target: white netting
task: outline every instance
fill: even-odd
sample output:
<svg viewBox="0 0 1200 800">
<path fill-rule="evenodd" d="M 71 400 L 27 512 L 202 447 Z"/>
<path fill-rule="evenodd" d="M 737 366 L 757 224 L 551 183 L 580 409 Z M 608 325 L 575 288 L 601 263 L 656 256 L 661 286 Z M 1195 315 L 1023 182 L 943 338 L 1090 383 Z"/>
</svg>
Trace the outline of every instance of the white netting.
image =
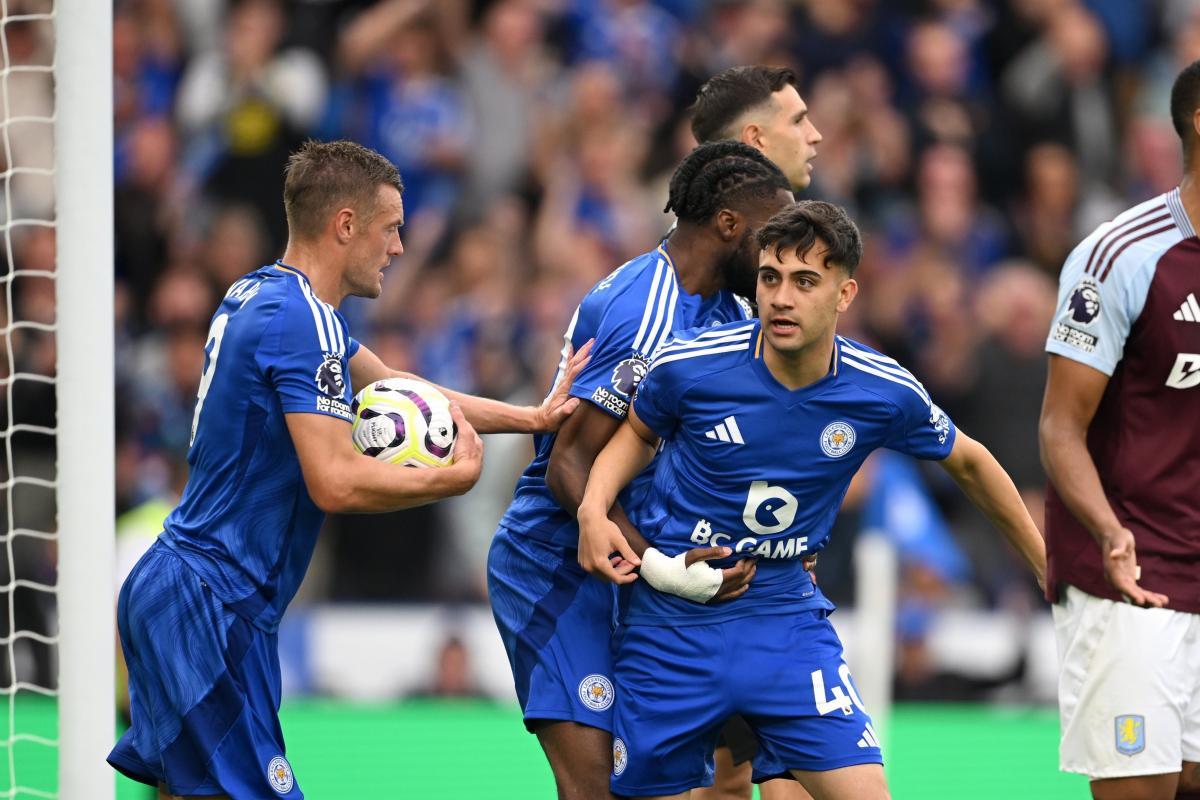
<svg viewBox="0 0 1200 800">
<path fill-rule="evenodd" d="M 56 510 L 55 429 L 56 322 L 55 283 L 53 42 L 54 12 L 52 0 L 0 0 L 0 176 L 3 180 L 3 261 L 0 266 L 4 295 L 0 333 L 5 348 L 0 370 L 3 404 L 3 472 L 0 478 L 5 514 L 0 579 L 5 621 L 1 631 L 0 690 L 7 698 L 8 718 L 2 741 L 7 760 L 7 777 L 0 785 L 0 797 L 57 798 L 56 764 L 58 743 L 54 709 L 57 637 L 55 584 Z"/>
</svg>

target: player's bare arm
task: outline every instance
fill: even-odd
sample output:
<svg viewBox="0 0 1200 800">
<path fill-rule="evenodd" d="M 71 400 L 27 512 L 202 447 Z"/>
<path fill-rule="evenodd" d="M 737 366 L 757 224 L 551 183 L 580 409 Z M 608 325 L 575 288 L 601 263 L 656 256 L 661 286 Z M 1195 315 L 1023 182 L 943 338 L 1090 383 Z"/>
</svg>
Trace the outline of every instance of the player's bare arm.
<svg viewBox="0 0 1200 800">
<path fill-rule="evenodd" d="M 327 513 L 382 512 L 419 506 L 446 497 L 466 493 L 478 479 L 482 463 L 482 444 L 477 434 L 456 404 L 451 403 L 451 414 L 458 428 L 453 465 L 437 469 L 410 469 L 363 456 L 355 450 L 351 440 L 349 423 L 331 416 L 306 413 L 288 413 L 286 422 L 297 452 L 306 486 L 315 504 Z"/>
<path fill-rule="evenodd" d="M 1039 438 L 1042 462 L 1048 476 L 1068 509 L 1089 531 L 1101 549 L 1106 577 L 1113 586 L 1132 602 L 1140 606 L 1163 607 L 1169 602 L 1168 596 L 1140 588 L 1134 537 L 1131 531 L 1120 523 L 1106 498 L 1095 464 L 1087 447 L 1087 432 L 1109 381 L 1109 375 L 1072 359 L 1050 354 L 1048 376 L 1039 427 Z"/>
<path fill-rule="evenodd" d="M 553 389 L 539 407 L 516 406 L 496 400 L 457 392 L 442 386 L 437 386 L 450 400 L 460 406 L 467 420 L 481 433 L 535 433 L 556 431 L 577 408 L 580 401 L 569 396 L 568 391 L 575 377 L 588 361 L 592 343 L 588 342 L 577 352 L 569 355 L 566 367 Z M 367 346 L 361 346 L 349 363 L 352 383 L 356 390 L 378 380 L 394 377 L 415 379 L 430 382 L 418 376 L 389 368 Z"/>
<path fill-rule="evenodd" d="M 575 437 L 575 448 L 565 448 L 556 471 L 554 459 L 559 458 L 559 441 L 555 447 L 547 477 L 548 483 L 557 496 L 561 487 L 555 486 L 569 480 L 571 492 L 576 492 L 580 533 L 578 556 L 580 565 L 593 574 L 619 584 L 632 582 L 638 577 L 632 570 L 641 564 L 641 557 L 649 545 L 621 511 L 613 519 L 612 510 L 620 507 L 615 498 L 620 490 L 649 465 L 654 455 L 657 436 L 649 443 L 633 429 L 631 422 L 622 422 L 595 408 L 594 415 L 608 417 L 607 421 L 599 422 L 606 430 Z M 584 464 L 578 453 L 585 446 L 594 450 Z M 591 514 L 603 519 L 590 519 L 584 510 L 591 493 Z M 637 539 L 636 546 L 629 538 L 625 528 L 632 529 Z"/>
<path fill-rule="evenodd" d="M 1046 558 L 1044 539 L 1028 512 L 1013 481 L 986 447 L 958 430 L 952 452 L 940 463 L 976 507 L 991 519 L 1030 567 L 1041 586 L 1045 586 Z"/>
<path fill-rule="evenodd" d="M 588 403 L 563 425 L 556 438 L 547 472 L 547 486 L 564 509 L 574 516 L 582 501 L 588 480 L 597 456 L 623 426 L 619 420 Z M 614 527 L 605 529 L 607 536 L 616 535 L 623 547 L 610 546 L 607 539 L 585 541 L 581 534 L 578 561 L 592 575 L 617 583 L 629 583 L 637 578 L 635 571 L 641 562 L 641 558 L 650 545 L 628 518 L 620 503 L 614 499 L 608 511 L 608 518 Z M 746 586 L 753 573 L 753 561 L 726 570 L 719 599 L 731 599 L 731 593 Z M 728 555 L 722 548 L 707 547 L 690 550 L 685 557 L 686 565 Z M 624 482 L 623 487 L 648 464 L 648 460 Z M 657 440 L 647 429 L 646 435 Z"/>
<path fill-rule="evenodd" d="M 621 420 L 603 411 L 590 403 L 585 403 L 562 427 L 556 436 L 547 469 L 546 480 L 547 486 L 563 509 L 574 516 L 582 500 L 590 471 L 597 456 L 621 425 Z M 604 563 L 593 568 L 591 556 L 586 560 L 580 550 L 580 564 L 589 571 L 619 583 L 632 581 L 637 576 L 631 574 L 640 563 L 640 557 L 649 544 L 628 518 L 620 503 L 616 502 L 611 506 L 608 516 L 621 533 L 624 541 L 635 558 L 631 560 L 614 548 L 601 557 Z M 612 560 L 608 555 L 615 552 L 619 552 Z"/>
<path fill-rule="evenodd" d="M 756 563 L 751 559 L 742 559 L 734 566 L 717 572 L 703 562 L 729 556 L 732 551 L 726 547 L 695 548 L 670 560 L 651 546 L 643 548 L 640 559 L 634 552 L 622 531 L 609 515 L 619 492 L 652 461 L 660 439 L 638 418 L 632 407 L 627 418 L 596 457 L 577 514 L 580 529 L 579 562 L 591 573 L 616 583 L 630 583 L 638 576 L 625 570 L 623 562 L 643 565 L 642 574 L 654 588 L 691 599 L 720 601 L 734 599 L 746 591 L 755 573 Z M 609 559 L 615 551 L 618 559 Z"/>
</svg>

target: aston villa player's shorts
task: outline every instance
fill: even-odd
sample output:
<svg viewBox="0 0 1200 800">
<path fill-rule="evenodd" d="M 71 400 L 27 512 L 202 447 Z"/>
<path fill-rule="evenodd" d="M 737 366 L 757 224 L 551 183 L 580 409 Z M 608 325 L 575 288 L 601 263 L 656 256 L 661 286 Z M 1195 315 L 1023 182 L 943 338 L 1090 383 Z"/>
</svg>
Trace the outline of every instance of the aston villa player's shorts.
<svg viewBox="0 0 1200 800">
<path fill-rule="evenodd" d="M 1059 691 L 1061 728 L 1060 769 L 1101 779 L 1179 772 L 1183 761 L 1200 762 L 1200 615 L 1165 609 L 1148 609 L 1093 596 L 1069 585 L 1053 608 L 1060 665 Z"/>
<path fill-rule="evenodd" d="M 628 624 L 617 632 L 615 674 L 617 687 L 612 790 L 621 796 L 669 795 L 713 783 L 713 751 L 726 719 L 741 713 L 762 745 L 754 760 L 757 778 L 789 770 L 822 771 L 882 761 L 878 739 L 844 662 L 840 641 L 823 610 L 738 618 L 714 624 L 670 627 Z"/>
</svg>

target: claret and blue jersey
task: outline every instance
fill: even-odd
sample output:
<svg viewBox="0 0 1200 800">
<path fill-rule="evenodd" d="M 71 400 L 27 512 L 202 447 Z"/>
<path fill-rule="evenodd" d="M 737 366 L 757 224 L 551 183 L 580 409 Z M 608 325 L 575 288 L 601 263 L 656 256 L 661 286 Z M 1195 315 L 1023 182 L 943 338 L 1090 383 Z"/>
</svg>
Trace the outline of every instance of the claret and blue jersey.
<svg viewBox="0 0 1200 800">
<path fill-rule="evenodd" d="M 166 520 L 161 540 L 210 585 L 222 602 L 264 630 L 274 630 L 306 571 L 324 515 L 308 495 L 284 414 L 295 412 L 326 414 L 349 421 L 352 393 L 347 365 L 360 346 L 348 333 L 342 314 L 315 296 L 306 277 L 300 271 L 276 263 L 246 275 L 229 289 L 211 322 L 188 459 L 191 474 L 182 500 Z"/>
<path fill-rule="evenodd" d="M 663 442 L 646 502 L 635 521 L 644 537 L 669 556 L 697 547 L 721 545 L 733 548 L 735 558 L 756 557 L 759 569 L 746 594 L 734 602 L 702 605 L 655 591 L 640 580 L 627 587 L 624 621 L 633 624 L 706 624 L 745 615 L 832 608 L 802 566 L 801 558 L 822 550 L 853 475 L 873 450 L 886 447 L 924 459 L 945 459 L 953 447 L 956 429 L 915 377 L 895 361 L 856 341 L 836 336 L 829 373 L 813 384 L 791 391 L 774 378 L 763 359 L 763 338 L 759 321 L 753 320 L 686 332 L 666 344 L 654 358 L 633 402 L 633 411 Z"/>
<path fill-rule="evenodd" d="M 1045 346 L 1048 353 L 1082 364 L 1109 377 L 1088 429 L 1087 445 L 1116 518 L 1135 535 L 1141 585 L 1169 596 L 1172 610 L 1200 614 L 1200 584 L 1195 578 L 1200 561 L 1200 505 L 1196 501 L 1196 476 L 1200 467 L 1200 268 L 1200 241 L 1176 188 L 1129 209 L 1098 228 L 1075 248 L 1064 264 L 1060 277 L 1058 308 Z M 1100 550 L 1087 530 L 1050 484 L 1046 504 L 1047 588 L 1050 597 L 1057 598 L 1066 584 L 1095 596 L 1119 602 L 1121 596 L 1106 578 Z"/>
<path fill-rule="evenodd" d="M 578 307 L 566 332 L 567 343 L 576 351 L 590 340 L 594 340 L 590 361 L 574 381 L 569 394 L 591 403 L 614 417 L 624 419 L 630 400 L 655 351 L 672 335 L 696 326 L 713 325 L 746 319 L 751 313 L 747 303 L 724 289 L 708 297 L 689 294 L 681 286 L 666 248 L 661 246 L 622 265 L 592 288 Z M 536 456 L 519 479 L 514 498 L 500 525 L 537 539 L 575 550 L 579 531 L 573 515 L 566 514 L 548 489 L 545 478 L 555 434 L 543 434 L 535 438 Z M 624 502 L 639 495 L 648 483 L 649 471 L 634 481 L 622 496 Z"/>
</svg>

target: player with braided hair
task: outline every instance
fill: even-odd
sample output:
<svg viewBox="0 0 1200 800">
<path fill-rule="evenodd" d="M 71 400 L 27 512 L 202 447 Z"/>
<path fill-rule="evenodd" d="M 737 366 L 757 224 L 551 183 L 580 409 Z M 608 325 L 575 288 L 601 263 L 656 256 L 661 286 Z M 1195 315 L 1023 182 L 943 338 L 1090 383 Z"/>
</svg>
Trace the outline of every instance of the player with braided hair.
<svg viewBox="0 0 1200 800">
<path fill-rule="evenodd" d="M 775 186 L 777 179 L 778 167 L 760 151 L 733 140 L 722 140 L 698 148 L 679 165 L 670 182 L 665 212 L 674 212 L 680 220 L 701 221 L 711 218 L 719 209 L 722 202 L 733 193 Z"/>
<path fill-rule="evenodd" d="M 622 585 L 641 577 L 655 587 L 700 601 L 732 599 L 743 593 L 754 573 L 753 561 L 744 560 L 722 571 L 708 567 L 705 561 L 730 555 L 728 547 L 695 548 L 678 559 L 664 559 L 638 535 L 635 523 L 650 476 L 640 476 L 613 509 L 612 519 L 630 541 L 595 541 L 581 551 L 575 515 L 594 459 L 621 423 L 652 355 L 669 336 L 682 330 L 749 318 L 749 306 L 734 294 L 754 287 L 757 261 L 754 233 L 769 217 L 792 202 L 787 177 L 756 149 L 734 141 L 699 146 L 683 160 L 671 180 L 668 205 L 681 221 L 657 248 L 624 264 L 594 286 L 578 307 L 565 336 L 564 351 L 594 339 L 590 363 L 573 381 L 569 393 L 585 401 L 557 435 L 536 437 L 536 456 L 524 472 L 491 546 L 488 562 L 489 598 L 510 662 L 527 729 L 536 734 L 553 771 L 560 799 L 599 800 L 610 798 L 609 777 L 613 769 L 612 706 L 620 687 L 613 684 L 611 646 L 615 588 L 588 572 Z"/>
</svg>

